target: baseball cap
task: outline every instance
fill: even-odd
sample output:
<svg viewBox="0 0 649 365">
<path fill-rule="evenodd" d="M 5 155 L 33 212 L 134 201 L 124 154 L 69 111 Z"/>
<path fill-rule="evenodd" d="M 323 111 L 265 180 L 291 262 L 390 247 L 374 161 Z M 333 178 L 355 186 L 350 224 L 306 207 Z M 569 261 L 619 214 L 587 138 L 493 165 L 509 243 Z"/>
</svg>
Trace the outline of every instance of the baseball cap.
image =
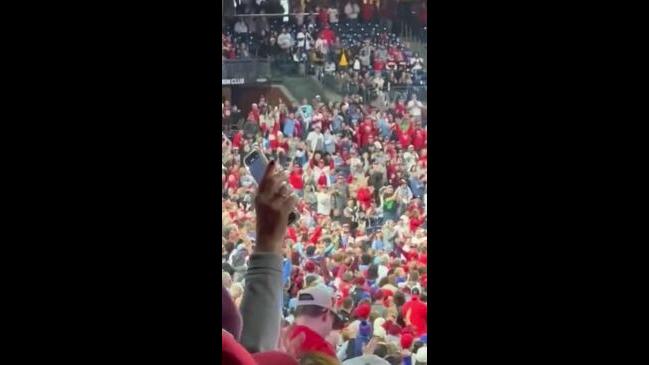
<svg viewBox="0 0 649 365">
<path fill-rule="evenodd" d="M 343 328 L 345 324 L 345 320 L 335 309 L 335 296 L 332 289 L 322 284 L 319 284 L 312 287 L 306 288 L 298 292 L 297 307 L 305 305 L 312 305 L 321 307 L 330 311 L 334 317 L 333 329 L 338 330 Z"/>
<path fill-rule="evenodd" d="M 372 354 L 370 355 L 364 355 L 355 357 L 347 360 L 343 362 L 343 365 L 390 365 L 390 363 L 386 360 L 377 356 L 377 355 Z"/>
<path fill-rule="evenodd" d="M 427 363 L 427 347 L 425 346 L 423 347 L 421 347 L 417 352 L 415 356 L 415 360 L 416 360 L 418 364 L 421 363 Z"/>
</svg>

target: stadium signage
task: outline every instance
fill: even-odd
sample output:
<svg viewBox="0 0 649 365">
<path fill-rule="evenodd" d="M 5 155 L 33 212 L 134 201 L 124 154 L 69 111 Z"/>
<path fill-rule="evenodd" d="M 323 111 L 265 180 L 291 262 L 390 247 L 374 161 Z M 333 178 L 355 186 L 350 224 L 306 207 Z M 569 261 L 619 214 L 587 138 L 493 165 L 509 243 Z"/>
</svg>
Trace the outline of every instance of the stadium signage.
<svg viewBox="0 0 649 365">
<path fill-rule="evenodd" d="M 232 79 L 222 79 L 222 85 L 240 85 L 245 83 L 245 82 L 244 78 L 234 78 Z"/>
</svg>

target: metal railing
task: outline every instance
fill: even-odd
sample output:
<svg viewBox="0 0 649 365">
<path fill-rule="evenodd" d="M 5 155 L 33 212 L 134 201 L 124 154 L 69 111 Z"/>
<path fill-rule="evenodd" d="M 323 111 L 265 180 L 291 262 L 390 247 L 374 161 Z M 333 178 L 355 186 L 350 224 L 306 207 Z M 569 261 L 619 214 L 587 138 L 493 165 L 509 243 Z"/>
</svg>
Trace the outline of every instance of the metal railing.
<svg viewBox="0 0 649 365">
<path fill-rule="evenodd" d="M 324 86 L 333 91 L 341 95 L 359 94 L 365 101 L 371 101 L 375 98 L 376 94 L 375 92 L 369 89 L 360 88 L 358 84 L 349 80 L 341 80 L 330 74 L 326 74 L 321 81 Z M 390 103 L 394 102 L 399 98 L 405 100 L 409 100 L 412 95 L 416 94 L 419 101 L 427 102 L 427 86 L 421 85 L 390 85 L 389 90 L 384 90 Z"/>
</svg>

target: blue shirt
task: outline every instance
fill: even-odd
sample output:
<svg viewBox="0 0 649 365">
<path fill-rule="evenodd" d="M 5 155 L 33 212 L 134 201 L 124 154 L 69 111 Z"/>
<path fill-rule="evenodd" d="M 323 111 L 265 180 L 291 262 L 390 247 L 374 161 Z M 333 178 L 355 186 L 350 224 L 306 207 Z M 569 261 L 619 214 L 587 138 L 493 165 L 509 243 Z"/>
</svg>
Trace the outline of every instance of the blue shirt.
<svg viewBox="0 0 649 365">
<path fill-rule="evenodd" d="M 299 110 L 302 115 L 304 119 L 308 119 L 309 121 L 312 117 L 313 113 L 313 108 L 311 105 L 307 104 L 306 105 L 302 105 Z"/>
<path fill-rule="evenodd" d="M 422 197 L 424 192 L 423 190 L 424 186 L 423 185 L 417 178 L 413 177 L 412 176 L 409 180 L 409 186 L 413 194 L 413 197 L 418 198 Z"/>
<path fill-rule="evenodd" d="M 379 251 L 384 249 L 384 244 L 382 240 L 374 240 L 372 243 L 372 249 Z"/>
<path fill-rule="evenodd" d="M 291 274 L 292 268 L 292 264 L 290 259 L 286 258 L 285 257 L 283 261 L 282 276 L 282 282 L 284 286 L 289 282 Z"/>
<path fill-rule="evenodd" d="M 295 129 L 295 121 L 289 118 L 287 118 L 284 123 L 283 132 L 284 136 L 289 137 L 293 137 Z"/>
<path fill-rule="evenodd" d="M 385 119 L 380 119 L 379 122 L 379 128 L 381 132 L 382 137 L 386 138 L 386 139 L 390 137 L 392 135 L 390 126 L 389 125 Z"/>
</svg>

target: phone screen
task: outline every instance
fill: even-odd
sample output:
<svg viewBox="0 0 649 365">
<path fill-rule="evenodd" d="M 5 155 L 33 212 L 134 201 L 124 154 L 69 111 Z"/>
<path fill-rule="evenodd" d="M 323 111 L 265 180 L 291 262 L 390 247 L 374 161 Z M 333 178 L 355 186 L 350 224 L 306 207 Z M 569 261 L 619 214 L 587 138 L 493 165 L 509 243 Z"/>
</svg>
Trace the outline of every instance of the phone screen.
<svg viewBox="0 0 649 365">
<path fill-rule="evenodd" d="M 258 185 L 260 184 L 262 180 L 268 164 L 266 157 L 261 153 L 259 151 L 255 150 L 246 157 L 244 161 L 245 164 Z"/>
<path fill-rule="evenodd" d="M 268 163 L 267 158 L 258 150 L 253 150 L 249 155 L 245 157 L 244 162 L 250 173 L 258 185 L 260 184 L 264 176 Z M 291 212 L 289 215 L 289 220 L 288 224 L 290 225 L 294 223 L 298 220 L 299 216 L 297 212 Z"/>
</svg>

